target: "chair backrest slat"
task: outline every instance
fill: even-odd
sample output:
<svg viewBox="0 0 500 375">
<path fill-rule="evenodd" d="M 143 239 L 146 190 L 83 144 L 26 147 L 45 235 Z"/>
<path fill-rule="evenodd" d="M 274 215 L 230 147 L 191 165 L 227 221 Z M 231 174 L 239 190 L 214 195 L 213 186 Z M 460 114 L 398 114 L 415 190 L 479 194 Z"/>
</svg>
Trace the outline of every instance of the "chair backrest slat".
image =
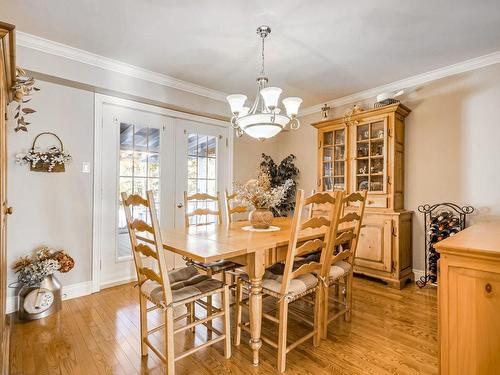
<svg viewBox="0 0 500 375">
<path fill-rule="evenodd" d="M 135 206 L 141 205 L 145 207 L 149 207 L 147 200 L 138 195 L 130 195 L 127 200 L 126 204 L 130 206 L 130 205 Z"/>
<path fill-rule="evenodd" d="M 155 251 L 145 244 L 143 243 L 139 243 L 135 248 L 135 250 L 147 257 L 152 257 L 156 259 L 157 259 L 158 255 L 157 255 L 156 251 Z"/>
<path fill-rule="evenodd" d="M 226 209 L 226 218 L 228 223 L 232 223 L 233 221 L 233 215 L 235 214 L 248 212 L 249 208 L 247 206 L 240 204 L 234 205 L 230 202 L 236 199 L 237 195 L 236 193 L 231 194 L 230 195 L 226 189 L 224 195 L 225 195 Z"/>
<path fill-rule="evenodd" d="M 296 256 L 299 256 L 311 253 L 315 251 L 316 250 L 321 250 L 322 248 L 325 244 L 323 240 L 319 239 L 313 239 L 315 240 L 310 240 L 304 243 L 296 249 Z"/>
<path fill-rule="evenodd" d="M 291 273 L 291 279 L 293 279 L 299 276 L 307 273 L 316 272 L 320 272 L 322 268 L 321 264 L 320 263 L 315 261 L 310 262 L 302 265 Z"/>
<path fill-rule="evenodd" d="M 215 196 L 210 195 L 205 193 L 197 193 L 189 196 L 186 191 L 184 194 L 184 200 L 185 220 L 185 224 L 186 228 L 190 226 L 190 218 L 198 216 L 211 215 L 216 216 L 218 224 L 222 224 L 222 215 L 219 197 L 219 193 Z M 195 201 L 211 201 L 216 203 L 217 210 L 213 210 L 206 208 L 197 208 L 189 212 L 189 202 L 194 200 Z M 207 225 L 205 224 L 199 224 L 202 225 Z"/>
<path fill-rule="evenodd" d="M 332 257 L 327 254 L 333 252 L 332 229 L 332 225 L 335 213 L 339 211 L 338 206 L 341 206 L 341 193 L 335 193 L 333 196 L 328 193 L 317 193 L 308 198 L 304 198 L 304 194 L 303 190 L 299 189 L 296 196 L 295 210 L 291 226 L 291 233 L 285 263 L 280 293 L 286 296 L 289 291 L 290 283 L 294 278 L 307 273 L 314 272 L 321 276 L 324 271 L 324 263 L 329 261 Z M 307 202 L 308 206 L 321 202 L 330 205 L 329 213 L 329 217 L 314 217 L 309 219 L 302 223 L 302 215 Z M 326 227 L 326 232 L 323 239 L 316 239 L 307 241 L 299 247 L 298 245 L 299 235 L 301 231 L 309 228 L 319 228 Z M 314 260 L 302 265 L 294 271 L 293 268 L 295 257 L 316 250 L 320 250 L 319 261 Z"/>
<path fill-rule="evenodd" d="M 334 198 L 335 192 L 320 192 L 318 193 L 313 189 L 311 193 L 311 197 L 307 198 L 310 200 L 305 202 L 305 205 L 309 205 L 308 218 L 316 217 L 317 216 L 321 216 L 328 217 L 330 213 L 331 208 L 334 203 Z"/>
<path fill-rule="evenodd" d="M 330 220 L 323 216 L 315 216 L 307 220 L 302 224 L 300 230 L 304 230 L 308 228 L 313 228 L 313 229 L 322 227 L 323 226 L 330 226 L 331 224 Z"/>
<path fill-rule="evenodd" d="M 166 306 L 173 302 L 172 294 L 168 274 L 166 255 L 163 247 L 162 238 L 153 193 L 148 190 L 146 199 L 136 195 L 127 196 L 125 192 L 121 192 L 122 201 L 125 213 L 135 267 L 139 285 L 141 285 L 148 280 L 156 282 L 161 286 L 164 294 Z M 131 207 L 141 205 L 147 208 L 148 213 L 151 225 L 140 219 L 133 219 Z M 151 234 L 149 238 L 140 242 L 137 237 L 137 232 L 147 232 Z M 144 266 L 142 256 L 146 256 L 151 262 L 157 270 Z M 144 242 L 154 245 L 155 250 L 148 246 Z"/>
<path fill-rule="evenodd" d="M 154 234 L 154 232 L 153 227 L 148 224 L 144 221 L 140 219 L 135 219 L 129 224 L 130 228 L 138 232 L 149 232 L 150 234 Z"/>
<path fill-rule="evenodd" d="M 361 192 L 354 192 L 350 194 L 343 194 L 342 199 L 342 216 L 338 218 L 336 226 L 334 230 L 335 241 L 335 246 L 337 246 L 337 251 L 331 260 L 331 265 L 342 260 L 347 260 L 353 267 L 358 241 L 363 219 L 367 195 L 367 191 L 363 191 Z M 346 210 L 350 203 L 359 203 L 356 211 L 350 211 L 344 214 L 345 209 Z M 339 226 L 341 224 L 350 226 L 349 230 L 339 232 Z"/>
<path fill-rule="evenodd" d="M 147 279 L 158 282 L 160 284 L 162 284 L 162 279 L 160 275 L 159 275 L 154 271 L 150 268 L 145 266 L 140 269 L 140 271 Z"/>
</svg>

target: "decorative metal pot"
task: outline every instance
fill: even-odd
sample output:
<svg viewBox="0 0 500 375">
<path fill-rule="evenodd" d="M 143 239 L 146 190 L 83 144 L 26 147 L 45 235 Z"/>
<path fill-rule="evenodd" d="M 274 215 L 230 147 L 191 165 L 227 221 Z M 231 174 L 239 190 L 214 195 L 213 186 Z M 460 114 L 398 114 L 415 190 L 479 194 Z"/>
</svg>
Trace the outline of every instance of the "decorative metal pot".
<svg viewBox="0 0 500 375">
<path fill-rule="evenodd" d="M 273 213 L 269 209 L 265 208 L 256 208 L 249 213 L 249 221 L 253 228 L 258 229 L 268 229 L 272 223 Z"/>
<path fill-rule="evenodd" d="M 18 312 L 20 320 L 33 320 L 43 318 L 61 310 L 61 284 L 57 278 L 53 275 L 49 275 L 42 281 L 38 287 L 23 286 L 19 292 L 18 305 Z"/>
</svg>

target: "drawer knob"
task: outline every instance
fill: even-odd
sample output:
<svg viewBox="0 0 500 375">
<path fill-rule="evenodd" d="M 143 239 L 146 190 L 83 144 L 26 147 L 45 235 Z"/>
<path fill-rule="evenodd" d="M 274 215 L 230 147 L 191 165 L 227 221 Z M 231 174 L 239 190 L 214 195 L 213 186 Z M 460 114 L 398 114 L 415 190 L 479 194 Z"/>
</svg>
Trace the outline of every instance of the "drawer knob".
<svg viewBox="0 0 500 375">
<path fill-rule="evenodd" d="M 376 203 L 372 200 L 368 200 L 367 204 L 368 203 L 370 205 Z"/>
<path fill-rule="evenodd" d="M 488 292 L 488 294 L 492 292 L 492 285 L 489 283 L 488 282 L 485 286 L 485 290 L 487 294 Z"/>
</svg>

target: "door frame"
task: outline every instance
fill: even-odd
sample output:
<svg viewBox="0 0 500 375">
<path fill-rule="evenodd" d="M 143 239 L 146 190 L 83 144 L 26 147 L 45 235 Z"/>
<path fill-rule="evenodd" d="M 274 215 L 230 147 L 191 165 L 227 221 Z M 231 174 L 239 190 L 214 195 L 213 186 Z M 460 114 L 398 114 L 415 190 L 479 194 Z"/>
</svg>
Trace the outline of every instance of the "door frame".
<svg viewBox="0 0 500 375">
<path fill-rule="evenodd" d="M 171 119 L 183 119 L 198 122 L 203 124 L 220 126 L 226 128 L 227 146 L 227 164 L 226 179 L 225 183 L 227 187 L 231 186 L 233 178 L 233 159 L 234 133 L 229 122 L 192 114 L 159 107 L 134 101 L 96 93 L 94 103 L 94 141 L 93 164 L 93 218 L 92 251 L 92 273 L 91 277 L 92 289 L 92 293 L 100 291 L 100 274 L 101 246 L 102 236 L 101 232 L 102 224 L 102 166 L 101 162 L 103 153 L 102 146 L 103 109 L 105 105 L 110 105 L 143 111 L 164 116 Z M 167 148 L 171 148 L 175 151 L 175 137 L 168 137 L 168 144 L 164 145 Z M 175 121 L 168 121 L 172 127 L 171 131 L 175 131 Z M 173 193 L 171 199 L 175 199 Z"/>
</svg>

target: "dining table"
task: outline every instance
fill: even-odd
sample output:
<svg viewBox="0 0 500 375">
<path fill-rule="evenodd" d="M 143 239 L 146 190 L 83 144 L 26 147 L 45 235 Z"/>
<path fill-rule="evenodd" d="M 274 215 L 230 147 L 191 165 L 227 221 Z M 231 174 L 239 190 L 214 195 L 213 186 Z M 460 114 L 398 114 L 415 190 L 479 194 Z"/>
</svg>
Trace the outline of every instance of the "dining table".
<svg viewBox="0 0 500 375">
<path fill-rule="evenodd" d="M 278 262 L 285 260 L 290 237 L 292 218 L 288 217 L 273 218 L 272 226 L 280 228 L 273 231 L 249 231 L 249 221 L 239 221 L 227 224 L 214 224 L 191 226 L 184 229 L 166 229 L 161 231 L 163 247 L 166 251 L 170 251 L 194 261 L 207 263 L 223 260 L 230 260 L 243 266 L 249 276 L 249 301 L 250 339 L 249 344 L 253 352 L 253 363 L 256 367 L 259 363 L 259 350 L 262 346 L 261 333 L 262 311 L 262 279 L 266 268 Z M 308 228 L 300 232 L 299 242 L 324 237 L 326 229 L 322 228 Z M 345 226 L 342 230 L 350 229 Z"/>
</svg>

